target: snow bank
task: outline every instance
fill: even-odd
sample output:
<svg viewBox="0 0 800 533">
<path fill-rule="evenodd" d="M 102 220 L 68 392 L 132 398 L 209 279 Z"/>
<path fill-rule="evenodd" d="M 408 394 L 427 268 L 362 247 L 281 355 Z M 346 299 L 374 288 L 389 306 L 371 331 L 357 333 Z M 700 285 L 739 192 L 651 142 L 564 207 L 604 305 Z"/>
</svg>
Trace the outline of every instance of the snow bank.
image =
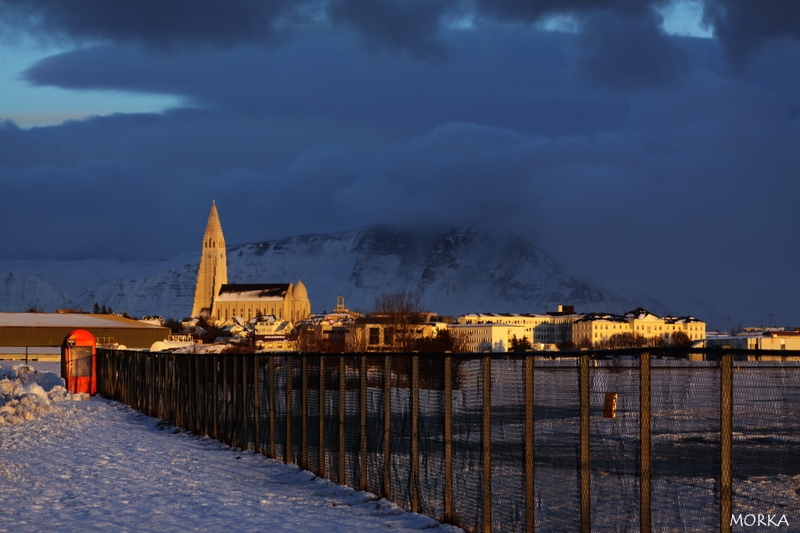
<svg viewBox="0 0 800 533">
<path fill-rule="evenodd" d="M 51 409 L 51 403 L 69 400 L 85 399 L 86 395 L 74 395 L 66 390 L 64 380 L 55 373 L 51 372 L 38 372 L 33 367 L 23 364 L 18 364 L 10 367 L 0 366 L 0 426 L 7 425 L 15 425 L 27 420 L 32 420 L 40 417 Z"/>
<path fill-rule="evenodd" d="M 28 423 L 0 427 L 0 532 L 33 533 L 56 531 L 104 531 L 141 533 L 175 531 L 307 533 L 347 533 L 360 531 L 394 533 L 464 533 L 456 527 L 439 524 L 425 516 L 408 513 L 386 500 L 323 480 L 306 471 L 249 451 L 236 450 L 207 437 L 194 435 L 163 421 L 148 417 L 123 404 L 95 396 L 86 401 L 58 402 L 47 416 Z"/>
</svg>

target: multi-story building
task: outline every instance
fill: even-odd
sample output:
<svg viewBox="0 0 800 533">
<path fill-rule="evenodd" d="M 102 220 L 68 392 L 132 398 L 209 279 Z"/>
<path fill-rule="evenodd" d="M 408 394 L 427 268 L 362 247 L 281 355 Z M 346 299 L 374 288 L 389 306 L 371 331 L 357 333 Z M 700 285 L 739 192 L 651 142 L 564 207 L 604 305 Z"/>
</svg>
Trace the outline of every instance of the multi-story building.
<svg viewBox="0 0 800 533">
<path fill-rule="evenodd" d="M 344 296 L 338 296 L 335 311 L 328 313 L 314 314 L 302 320 L 296 324 L 298 332 L 298 350 L 303 351 L 341 352 L 350 351 L 365 351 L 365 347 L 357 342 L 354 329 L 355 319 L 362 317 L 361 313 L 347 309 L 344 304 Z"/>
<path fill-rule="evenodd" d="M 702 347 L 713 347 L 755 350 L 800 350 L 800 331 L 790 328 L 746 328 L 745 332 L 737 335 L 725 335 L 708 338 L 702 343 Z"/>
<path fill-rule="evenodd" d="M 523 326 L 522 330 L 514 328 L 512 333 L 520 340 L 525 336 L 535 349 L 544 349 L 553 350 L 565 344 L 571 345 L 573 338 L 573 323 L 585 315 L 574 313 L 574 306 L 559 306 L 557 311 L 539 314 L 478 313 L 459 316 L 457 320 L 458 324 L 467 325 L 501 324 L 511 326 Z M 485 337 L 488 331 L 480 333 L 476 331 L 473 335 L 476 339 L 482 335 Z M 502 336 L 498 328 L 496 335 Z M 507 348 L 509 343 L 504 341 Z"/>
<path fill-rule="evenodd" d="M 447 322 L 452 320 L 452 317 L 440 317 L 434 312 L 414 313 L 414 317 L 408 317 L 393 313 L 373 313 L 365 317 L 356 318 L 351 328 L 351 338 L 348 348 L 356 351 L 381 352 L 393 352 L 414 350 L 416 342 L 421 339 L 435 337 L 439 330 L 448 328 Z"/>
<path fill-rule="evenodd" d="M 694 342 L 704 339 L 706 335 L 706 324 L 692 316 L 672 317 L 668 316 L 660 317 L 640 307 L 623 315 L 617 315 L 605 313 L 590 313 L 577 320 L 572 325 L 572 338 L 577 345 L 587 347 L 592 346 L 613 345 L 616 340 L 642 338 L 646 344 L 668 344 L 677 338 L 676 334 L 685 334 L 686 340 Z"/>
<path fill-rule="evenodd" d="M 294 329 L 291 322 L 270 315 L 268 316 L 261 316 L 254 320 L 253 328 L 256 347 L 261 351 L 296 351 L 294 339 Z"/>
<path fill-rule="evenodd" d="M 448 331 L 453 335 L 459 336 L 466 348 L 467 352 L 507 352 L 514 337 L 521 339 L 527 335 L 527 326 L 523 324 L 515 324 L 500 322 L 465 323 L 447 324 Z"/>
</svg>

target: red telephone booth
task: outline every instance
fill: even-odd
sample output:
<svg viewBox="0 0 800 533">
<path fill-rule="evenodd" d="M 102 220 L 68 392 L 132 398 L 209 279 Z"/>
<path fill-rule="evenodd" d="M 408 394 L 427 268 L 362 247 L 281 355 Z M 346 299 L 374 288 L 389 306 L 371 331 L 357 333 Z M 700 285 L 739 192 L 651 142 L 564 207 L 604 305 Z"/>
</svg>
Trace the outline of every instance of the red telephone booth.
<svg viewBox="0 0 800 533">
<path fill-rule="evenodd" d="M 73 393 L 88 393 L 92 395 L 96 394 L 96 340 L 91 333 L 85 330 L 74 330 L 64 340 L 61 351 L 61 374 L 66 382 L 68 390 Z"/>
</svg>

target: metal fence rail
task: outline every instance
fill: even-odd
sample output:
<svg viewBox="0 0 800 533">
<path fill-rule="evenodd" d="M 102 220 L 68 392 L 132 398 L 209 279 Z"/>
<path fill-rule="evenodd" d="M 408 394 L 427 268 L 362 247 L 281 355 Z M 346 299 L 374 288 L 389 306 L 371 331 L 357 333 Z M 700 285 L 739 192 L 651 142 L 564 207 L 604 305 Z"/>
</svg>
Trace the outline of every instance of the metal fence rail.
<svg viewBox="0 0 800 533">
<path fill-rule="evenodd" d="M 677 354 L 669 349 L 640 350 L 535 354 L 254 354 L 208 355 L 98 350 L 98 391 L 146 413 L 231 445 L 299 465 L 321 477 L 384 497 L 411 511 L 420 512 L 471 531 L 730 531 L 732 513 L 769 511 L 763 502 L 735 489 L 766 476 L 789 479 L 800 471 L 800 352 L 695 351 Z M 619 401 L 613 418 L 603 416 L 604 397 L 612 392 Z M 771 502 L 800 516 L 800 505 Z"/>
</svg>

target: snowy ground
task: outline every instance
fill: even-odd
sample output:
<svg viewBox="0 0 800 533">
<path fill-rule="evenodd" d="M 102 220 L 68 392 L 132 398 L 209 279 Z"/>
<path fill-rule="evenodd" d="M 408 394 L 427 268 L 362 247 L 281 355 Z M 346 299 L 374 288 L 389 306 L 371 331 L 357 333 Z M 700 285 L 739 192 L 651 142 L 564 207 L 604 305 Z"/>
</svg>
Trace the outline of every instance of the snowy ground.
<svg viewBox="0 0 800 533">
<path fill-rule="evenodd" d="M 0 532 L 104 530 L 113 531 L 404 531 L 432 529 L 454 533 L 460 529 L 444 526 L 426 517 L 405 512 L 393 504 L 314 477 L 309 473 L 253 453 L 237 451 L 208 438 L 201 438 L 169 426 L 120 404 L 99 398 L 82 401 L 67 399 L 50 402 L 47 408 L 36 409 L 34 418 L 0 426 Z M 38 370 L 58 372 L 58 363 L 37 363 Z M 0 361 L 0 366 L 7 370 L 18 362 Z"/>
<path fill-rule="evenodd" d="M 97 398 L 79 402 L 55 388 L 51 373 L 4 381 L 0 370 L 0 442 L 0 532 L 49 530 L 176 531 L 348 531 L 415 530 L 430 528 L 452 532 L 459 530 L 404 511 L 385 501 L 315 478 L 311 474 L 252 453 L 236 451 L 208 438 L 199 438 L 145 416 L 124 405 Z M 653 522 L 655 531 L 702 531 L 718 529 L 718 386 L 710 369 L 660 374 L 653 387 Z M 734 512 L 786 516 L 789 531 L 800 531 L 800 470 L 796 421 L 800 415 L 800 369 L 789 364 L 770 372 L 744 366 L 735 373 Z M 634 373 L 621 369 L 614 372 L 595 370 L 592 375 L 592 403 L 602 407 L 604 391 L 619 391 L 618 418 L 592 418 L 592 531 L 617 532 L 638 531 L 638 382 Z M 576 459 L 577 409 L 574 373 L 537 370 L 536 392 L 553 404 L 537 403 L 536 513 L 537 531 L 574 531 L 579 525 Z M 502 411 L 519 397 L 518 369 L 511 367 L 497 374 L 505 386 L 496 388 L 498 409 L 493 418 L 493 439 L 513 445 L 493 459 L 493 505 L 496 530 L 520 530 L 524 507 L 518 445 L 524 428 L 518 416 Z M 455 445 L 479 451 L 479 428 L 467 415 L 467 400 L 480 395 L 465 388 L 479 382 L 467 364 L 464 384 L 453 401 L 463 430 L 454 434 Z M 480 492 L 480 476 L 470 457 L 455 471 L 457 492 Z M 432 494 L 440 494 L 437 477 L 442 470 L 434 453 L 423 466 L 423 474 Z M 474 500 L 458 498 L 455 511 L 469 518 L 478 510 L 460 507 Z M 60 363 L 36 363 L 40 371 L 58 372 Z M 422 393 L 423 406 L 439 401 Z M 0 362 L 7 369 L 20 362 Z M 393 405 L 408 404 L 398 397 Z"/>
</svg>

